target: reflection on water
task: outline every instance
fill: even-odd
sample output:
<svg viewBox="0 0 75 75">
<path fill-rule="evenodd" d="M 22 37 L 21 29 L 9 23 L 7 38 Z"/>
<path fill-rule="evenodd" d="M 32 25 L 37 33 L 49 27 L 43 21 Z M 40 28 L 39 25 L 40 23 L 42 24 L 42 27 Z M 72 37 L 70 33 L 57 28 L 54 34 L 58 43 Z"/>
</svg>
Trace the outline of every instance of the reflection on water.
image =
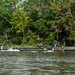
<svg viewBox="0 0 75 75">
<path fill-rule="evenodd" d="M 0 52 L 0 75 L 75 75 L 75 52 Z"/>
</svg>

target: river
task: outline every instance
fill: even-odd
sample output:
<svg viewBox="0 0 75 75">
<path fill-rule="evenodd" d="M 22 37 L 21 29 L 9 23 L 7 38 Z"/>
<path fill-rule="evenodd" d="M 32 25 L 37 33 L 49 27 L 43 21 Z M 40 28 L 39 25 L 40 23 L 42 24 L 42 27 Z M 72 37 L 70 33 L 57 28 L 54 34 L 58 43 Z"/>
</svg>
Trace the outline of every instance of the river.
<svg viewBox="0 0 75 75">
<path fill-rule="evenodd" d="M 75 75 L 75 52 L 73 51 L 67 51 L 63 52 L 0 52 L 0 75 Z"/>
</svg>

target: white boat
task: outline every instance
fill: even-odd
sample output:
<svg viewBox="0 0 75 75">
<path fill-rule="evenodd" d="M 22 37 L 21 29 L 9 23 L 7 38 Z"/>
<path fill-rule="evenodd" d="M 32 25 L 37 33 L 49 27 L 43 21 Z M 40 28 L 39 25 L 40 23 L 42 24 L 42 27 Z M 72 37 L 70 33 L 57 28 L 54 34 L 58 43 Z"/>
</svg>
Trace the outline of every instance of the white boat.
<svg viewBox="0 0 75 75">
<path fill-rule="evenodd" d="M 10 48 L 6 50 L 1 49 L 3 50 L 0 51 L 11 52 L 20 52 L 20 50 L 11 48 Z"/>
</svg>

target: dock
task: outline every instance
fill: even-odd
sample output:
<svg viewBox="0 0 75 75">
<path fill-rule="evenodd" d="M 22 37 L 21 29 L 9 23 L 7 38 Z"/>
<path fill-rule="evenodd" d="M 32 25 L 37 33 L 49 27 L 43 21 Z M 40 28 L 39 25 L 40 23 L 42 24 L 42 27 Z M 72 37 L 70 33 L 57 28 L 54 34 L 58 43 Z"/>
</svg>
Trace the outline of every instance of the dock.
<svg viewBox="0 0 75 75">
<path fill-rule="evenodd" d="M 39 47 L 27 46 L 14 46 L 10 47 L 13 49 L 17 49 L 21 51 L 46 51 L 50 50 L 57 51 L 75 51 L 75 47 L 54 47 L 50 46 L 46 47 L 41 46 L 43 47 Z M 3 50 L 8 50 L 8 48 L 7 47 L 3 47 Z M 2 50 L 1 47 L 0 50 Z"/>
<path fill-rule="evenodd" d="M 75 47 L 54 47 L 54 49 L 53 47 L 54 51 L 75 51 Z"/>
<path fill-rule="evenodd" d="M 27 46 L 13 46 L 11 48 L 13 49 L 17 49 L 21 51 L 41 51 L 48 50 L 47 47 L 39 47 Z M 0 50 L 4 49 L 2 50 L 8 50 L 8 47 L 4 47 L 1 49 L 0 47 Z M 49 48 L 51 48 L 50 46 Z"/>
</svg>

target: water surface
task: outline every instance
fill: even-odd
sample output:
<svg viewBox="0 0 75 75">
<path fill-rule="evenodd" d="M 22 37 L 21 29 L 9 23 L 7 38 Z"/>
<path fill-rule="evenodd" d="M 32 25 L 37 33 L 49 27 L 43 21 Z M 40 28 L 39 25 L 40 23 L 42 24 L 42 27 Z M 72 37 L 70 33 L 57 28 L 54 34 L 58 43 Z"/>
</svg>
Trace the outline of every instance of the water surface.
<svg viewBox="0 0 75 75">
<path fill-rule="evenodd" d="M 75 52 L 73 51 L 69 51 L 65 52 L 0 52 L 0 75 L 75 75 Z"/>
</svg>

